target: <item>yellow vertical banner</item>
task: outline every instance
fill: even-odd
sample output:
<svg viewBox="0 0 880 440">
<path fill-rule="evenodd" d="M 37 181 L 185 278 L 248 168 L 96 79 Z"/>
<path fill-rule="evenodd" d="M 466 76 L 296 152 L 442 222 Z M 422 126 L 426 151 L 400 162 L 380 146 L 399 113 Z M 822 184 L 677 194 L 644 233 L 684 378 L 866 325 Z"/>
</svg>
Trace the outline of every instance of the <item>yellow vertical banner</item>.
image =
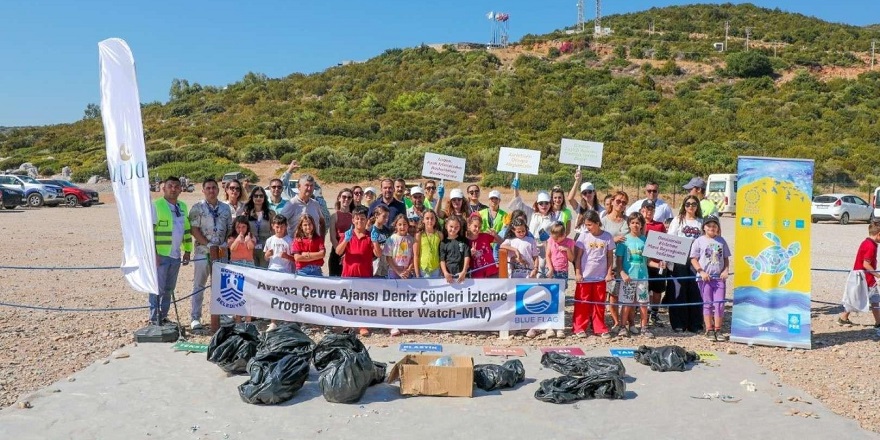
<svg viewBox="0 0 880 440">
<path fill-rule="evenodd" d="M 814 161 L 813 160 L 754 157 L 740 157 L 738 161 L 737 218 L 735 233 L 734 268 L 734 300 L 730 340 L 737 342 L 811 349 L 810 298 L 811 291 L 810 222 Z"/>
</svg>

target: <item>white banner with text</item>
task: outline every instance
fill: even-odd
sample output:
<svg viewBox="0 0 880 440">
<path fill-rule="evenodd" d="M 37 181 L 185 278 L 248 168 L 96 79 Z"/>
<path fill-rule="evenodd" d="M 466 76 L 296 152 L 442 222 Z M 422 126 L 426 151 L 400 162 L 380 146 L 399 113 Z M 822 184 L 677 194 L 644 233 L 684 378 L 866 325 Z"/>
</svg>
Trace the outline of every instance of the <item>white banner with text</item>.
<svg viewBox="0 0 880 440">
<path fill-rule="evenodd" d="M 564 290 L 561 280 L 493 279 L 467 279 L 463 283 L 450 285 L 444 279 L 401 279 L 309 277 L 232 264 L 214 263 L 210 312 L 214 314 L 240 315 L 328 326 L 470 331 L 491 331 L 564 328 Z"/>
</svg>

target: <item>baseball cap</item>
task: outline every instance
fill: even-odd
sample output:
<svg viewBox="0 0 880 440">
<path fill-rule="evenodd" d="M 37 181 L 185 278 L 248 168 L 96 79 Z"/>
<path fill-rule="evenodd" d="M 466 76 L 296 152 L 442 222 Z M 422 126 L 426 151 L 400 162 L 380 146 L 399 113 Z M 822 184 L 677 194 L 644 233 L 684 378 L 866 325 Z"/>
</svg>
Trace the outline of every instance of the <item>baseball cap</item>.
<svg viewBox="0 0 880 440">
<path fill-rule="evenodd" d="M 654 201 L 650 200 L 644 200 L 641 205 L 642 210 L 643 209 L 646 208 L 655 209 L 656 207 L 656 205 Z"/>
<path fill-rule="evenodd" d="M 580 188 L 581 192 L 588 191 L 586 190 L 595 191 L 595 189 L 594 185 L 590 182 L 585 182 L 581 184 Z"/>
<path fill-rule="evenodd" d="M 705 188 L 706 187 L 706 183 L 702 178 L 698 177 L 693 177 L 687 184 L 683 185 L 683 189 L 701 188 Z"/>
<path fill-rule="evenodd" d="M 364 189 L 364 193 L 370 192 L 374 194 L 375 196 L 376 192 L 376 189 L 373 187 L 368 187 Z"/>
<path fill-rule="evenodd" d="M 449 199 L 462 198 L 463 200 L 464 196 L 462 190 L 459 188 L 455 188 L 450 191 L 450 194 Z"/>
<path fill-rule="evenodd" d="M 410 191 L 410 195 L 420 194 L 424 195 L 424 193 L 421 187 L 419 186 L 413 186 Z"/>
<path fill-rule="evenodd" d="M 538 203 L 544 202 L 548 202 L 552 201 L 548 193 L 542 191 L 538 193 L 537 200 Z"/>
<path fill-rule="evenodd" d="M 715 223 L 720 226 L 720 222 L 718 217 L 714 215 L 708 215 L 710 216 L 706 216 L 703 220 L 703 225 L 714 222 Z"/>
<path fill-rule="evenodd" d="M 501 195 L 499 191 L 497 190 L 492 190 L 489 194 L 489 198 L 498 198 L 499 200 L 501 199 Z"/>
</svg>

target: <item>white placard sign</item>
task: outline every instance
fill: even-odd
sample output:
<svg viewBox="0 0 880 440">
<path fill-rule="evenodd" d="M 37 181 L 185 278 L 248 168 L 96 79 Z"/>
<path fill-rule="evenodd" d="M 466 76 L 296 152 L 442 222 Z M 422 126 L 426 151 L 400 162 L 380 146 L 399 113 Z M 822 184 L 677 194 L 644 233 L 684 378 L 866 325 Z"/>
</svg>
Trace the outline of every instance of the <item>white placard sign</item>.
<svg viewBox="0 0 880 440">
<path fill-rule="evenodd" d="M 501 147 L 499 151 L 499 158 L 497 170 L 518 173 L 537 175 L 539 169 L 541 152 L 536 150 L 521 149 Z"/>
<path fill-rule="evenodd" d="M 422 176 L 426 177 L 452 181 L 463 182 L 465 171 L 466 159 L 450 156 L 426 152 L 424 158 Z"/>
<path fill-rule="evenodd" d="M 678 264 L 688 264 L 690 250 L 694 239 L 687 237 L 681 237 L 655 231 L 649 231 L 643 253 L 644 256 Z"/>
<path fill-rule="evenodd" d="M 493 331 L 564 328 L 565 293 L 561 280 L 487 279 L 466 279 L 463 283 L 449 284 L 443 279 L 405 279 L 395 280 L 368 278 L 308 277 L 245 266 L 217 262 L 213 264 L 210 310 L 212 314 L 250 316 L 327 326 L 472 331 Z"/>
<path fill-rule="evenodd" d="M 586 141 L 562 138 L 559 159 L 559 163 L 599 168 L 601 167 L 604 144 L 599 142 Z"/>
</svg>

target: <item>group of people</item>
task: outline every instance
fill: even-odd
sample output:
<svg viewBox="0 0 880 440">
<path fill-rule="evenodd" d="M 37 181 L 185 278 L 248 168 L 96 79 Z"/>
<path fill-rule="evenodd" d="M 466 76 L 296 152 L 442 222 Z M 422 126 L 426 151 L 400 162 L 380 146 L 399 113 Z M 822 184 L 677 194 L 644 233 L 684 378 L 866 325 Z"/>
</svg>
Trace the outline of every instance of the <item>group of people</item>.
<svg viewBox="0 0 880 440">
<path fill-rule="evenodd" d="M 660 325 L 657 306 L 669 305 L 669 321 L 675 331 L 704 331 L 707 338 L 721 341 L 727 337 L 721 330 L 730 251 L 720 232 L 720 222 L 712 214 L 715 204 L 705 198 L 705 181 L 697 177 L 683 187 L 690 191 L 677 213 L 658 196 L 658 185 L 652 181 L 645 186 L 646 197 L 631 204 L 624 191 L 611 192 L 600 205 L 596 188 L 576 171 L 569 194 L 556 186 L 549 192 L 539 192 L 531 205 L 523 201 L 516 181 L 507 211 L 501 208 L 501 192 L 491 191 L 485 205 L 478 184 L 448 191 L 432 179 L 410 188 L 403 179 L 382 179 L 378 189 L 355 186 L 338 191 L 329 219 L 314 196 L 315 178 L 305 173 L 297 181 L 297 193 L 287 201 L 281 195 L 294 168 L 293 163 L 284 175 L 269 182 L 268 191 L 257 185 L 246 195 L 239 180 L 226 183 L 224 201 L 219 200 L 220 187 L 214 179 L 206 179 L 202 184 L 203 199 L 189 208 L 179 199 L 180 181 L 173 177 L 166 178 L 162 198 L 154 200 L 154 224 L 160 294 L 150 295 L 150 322 L 165 323 L 180 264 L 194 263 L 191 328 L 202 329 L 201 314 L 210 261 L 223 260 L 306 276 L 322 276 L 325 259 L 329 276 L 360 278 L 442 278 L 452 285 L 468 278 L 490 278 L 499 276 L 499 255 L 505 251 L 510 278 L 553 278 L 577 281 L 572 330 L 577 337 L 587 337 L 588 330 L 603 338 L 640 334 L 651 338 L 650 325 Z M 689 264 L 673 264 L 643 257 L 646 233 L 653 230 L 695 239 Z M 564 331 L 545 330 L 545 337 L 565 337 Z M 610 303 L 611 329 L 605 324 L 606 301 Z M 219 329 L 219 316 L 211 316 L 211 330 Z M 370 329 L 360 328 L 360 335 L 369 336 Z M 525 336 L 536 337 L 539 331 L 532 329 Z M 403 331 L 392 328 L 391 336 Z"/>
</svg>

